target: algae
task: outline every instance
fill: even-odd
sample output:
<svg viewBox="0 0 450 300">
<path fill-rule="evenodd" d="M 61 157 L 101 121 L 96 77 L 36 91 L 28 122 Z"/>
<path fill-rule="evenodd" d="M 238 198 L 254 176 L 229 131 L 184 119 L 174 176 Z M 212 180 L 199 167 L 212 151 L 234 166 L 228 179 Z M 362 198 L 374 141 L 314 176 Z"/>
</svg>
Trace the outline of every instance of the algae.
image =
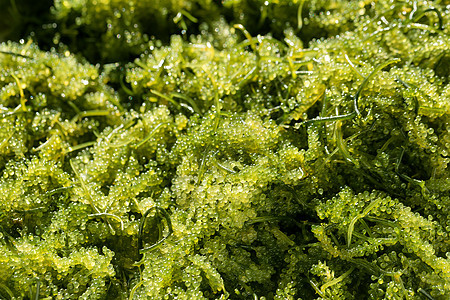
<svg viewBox="0 0 450 300">
<path fill-rule="evenodd" d="M 106 0 L 66 0 L 42 1 L 39 6 L 29 0 L 1 0 L 0 63 L 0 298 L 9 299 L 434 299 L 448 299 L 450 295 L 450 160 L 449 1 L 440 1 L 202 0 L 138 1 Z"/>
</svg>

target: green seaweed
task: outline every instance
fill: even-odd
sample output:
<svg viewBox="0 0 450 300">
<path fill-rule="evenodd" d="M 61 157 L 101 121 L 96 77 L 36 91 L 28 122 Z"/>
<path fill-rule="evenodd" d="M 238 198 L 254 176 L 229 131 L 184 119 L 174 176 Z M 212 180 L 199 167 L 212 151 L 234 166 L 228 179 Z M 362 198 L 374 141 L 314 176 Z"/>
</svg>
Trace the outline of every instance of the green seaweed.
<svg viewBox="0 0 450 300">
<path fill-rule="evenodd" d="M 0 62 L 0 298 L 13 299 L 247 299 L 274 300 L 297 299 L 448 299 L 450 295 L 450 214 L 450 106 L 448 1 L 288 0 L 131 0 L 54 0 L 37 4 L 27 0 L 0 1 Z"/>
</svg>

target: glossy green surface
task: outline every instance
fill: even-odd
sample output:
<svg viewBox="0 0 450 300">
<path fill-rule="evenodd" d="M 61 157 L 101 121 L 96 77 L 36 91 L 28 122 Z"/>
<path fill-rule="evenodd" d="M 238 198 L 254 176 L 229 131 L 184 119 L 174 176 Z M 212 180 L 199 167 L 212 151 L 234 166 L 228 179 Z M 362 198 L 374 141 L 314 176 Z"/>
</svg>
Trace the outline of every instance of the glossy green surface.
<svg viewBox="0 0 450 300">
<path fill-rule="evenodd" d="M 0 1 L 3 6 L 0 52 L 0 299 L 449 299 L 450 295 L 450 40 L 448 28 L 450 8 L 449 1 L 197 0 L 179 1 L 62 0 L 44 4 L 33 13 L 27 0 Z"/>
</svg>

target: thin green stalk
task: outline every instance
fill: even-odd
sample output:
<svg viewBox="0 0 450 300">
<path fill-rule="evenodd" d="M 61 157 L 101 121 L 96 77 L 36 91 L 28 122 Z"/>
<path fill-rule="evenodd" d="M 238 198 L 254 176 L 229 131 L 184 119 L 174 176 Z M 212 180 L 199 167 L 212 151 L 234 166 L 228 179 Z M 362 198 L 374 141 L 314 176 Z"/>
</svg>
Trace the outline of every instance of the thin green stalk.
<svg viewBox="0 0 450 300">
<path fill-rule="evenodd" d="M 6 55 L 16 56 L 29 59 L 32 59 L 32 57 L 25 55 L 24 55 L 17 53 L 8 51 L 4 51 L 0 50 L 0 53 Z"/>
<path fill-rule="evenodd" d="M 28 111 L 25 104 L 26 101 L 20 80 L 19 81 L 18 77 L 13 74 L 10 75 L 14 78 L 19 89 L 20 101 L 20 102 L 22 109 L 24 112 Z"/>
<path fill-rule="evenodd" d="M 255 53 L 257 52 L 256 43 L 253 39 L 251 35 L 245 28 L 242 24 L 235 24 L 233 27 L 237 29 L 241 30 L 241 31 L 247 39 L 249 41 L 250 45 L 250 46 Z"/>
<path fill-rule="evenodd" d="M 80 182 L 82 188 L 88 197 L 89 203 L 93 210 L 97 212 L 95 213 L 100 213 L 100 212 L 96 206 L 95 207 L 94 202 L 92 196 L 87 187 L 83 179 L 80 175 L 79 172 L 74 165 L 72 160 L 69 160 L 70 165 L 73 171 Z"/>
<path fill-rule="evenodd" d="M 327 288 L 332 286 L 340 282 L 350 275 L 351 273 L 355 268 L 356 267 L 351 267 L 349 270 L 337 278 L 334 279 L 322 285 L 320 289 L 324 294 L 325 292 L 325 291 Z"/>
<path fill-rule="evenodd" d="M 103 217 L 103 216 L 111 218 L 117 221 L 121 224 L 121 231 L 125 230 L 124 229 L 124 225 L 123 222 L 121 218 L 113 214 L 104 212 L 103 213 L 99 213 L 93 214 L 88 215 L 88 217 L 96 217 L 98 216 Z"/>
<path fill-rule="evenodd" d="M 200 184 L 204 174 L 206 166 L 207 155 L 208 155 L 210 147 L 210 144 L 208 144 L 204 151 L 200 164 L 200 166 L 198 174 L 197 184 Z"/>
<path fill-rule="evenodd" d="M 351 67 L 354 72 L 361 78 L 364 78 L 364 74 L 363 76 L 361 73 L 351 61 L 347 54 L 345 52 L 344 57 L 348 63 Z"/>
<path fill-rule="evenodd" d="M 359 87 L 354 97 L 354 111 L 358 117 L 362 114 L 361 113 L 358 107 L 358 102 L 360 95 L 362 91 L 366 86 L 367 84 L 375 75 L 377 73 L 384 68 L 389 65 L 395 63 L 400 62 L 401 60 L 397 58 L 390 60 L 380 64 L 367 76 Z"/>
<path fill-rule="evenodd" d="M 138 288 L 143 285 L 144 281 L 142 280 L 138 282 L 132 289 L 130 293 L 129 300 L 132 300 L 134 297 L 134 295 Z"/>
<path fill-rule="evenodd" d="M 236 174 L 237 173 L 233 170 L 221 164 L 216 160 L 214 160 L 213 163 L 215 166 L 227 172 L 232 174 Z"/>
<path fill-rule="evenodd" d="M 196 113 L 201 114 L 202 114 L 201 110 L 198 107 L 194 99 L 191 98 L 187 96 L 180 93 L 174 92 L 172 92 L 171 95 L 172 97 L 176 97 L 184 100 L 189 104 Z"/>
<path fill-rule="evenodd" d="M 312 124 L 337 121 L 340 120 L 346 120 L 353 119 L 356 115 L 355 111 L 351 113 L 343 115 L 339 115 L 327 117 L 317 117 L 313 119 L 308 120 L 304 122 L 301 123 L 307 125 L 309 124 Z"/>
<path fill-rule="evenodd" d="M 100 116 L 107 116 L 111 115 L 111 111 L 105 110 L 93 110 L 89 111 L 83 111 L 79 113 L 73 118 L 72 118 L 71 122 L 76 122 L 81 119 L 85 117 Z"/>
<path fill-rule="evenodd" d="M 297 12 L 297 24 L 298 22 L 297 29 L 300 30 L 301 30 L 303 26 L 303 22 L 302 13 L 303 6 L 305 2 L 305 0 L 300 0 L 299 6 Z"/>
<path fill-rule="evenodd" d="M 172 224 L 171 221 L 170 216 L 167 211 L 163 208 L 155 206 L 147 210 L 142 217 L 140 222 L 139 229 L 138 240 L 138 244 L 139 254 L 143 254 L 151 251 L 156 249 L 157 248 L 162 245 L 162 244 L 166 239 L 170 237 L 173 232 Z M 155 243 L 149 247 L 143 248 L 143 243 L 142 238 L 145 222 L 150 212 L 154 211 L 152 210 L 156 210 L 156 214 L 160 214 L 166 219 L 168 232 L 167 235 L 161 238 Z"/>
<path fill-rule="evenodd" d="M 154 94 L 168 101 L 173 104 L 176 108 L 176 109 L 180 110 L 181 108 L 180 104 L 176 102 L 176 101 L 172 99 L 172 97 L 167 96 L 153 89 L 149 90 Z"/>
<path fill-rule="evenodd" d="M 417 290 L 430 300 L 435 300 L 430 294 L 421 288 L 420 288 Z"/>
<path fill-rule="evenodd" d="M 11 299 L 15 299 L 14 295 L 10 289 L 5 285 L 1 283 L 0 284 L 0 288 L 2 288 L 5 292 L 6 290 L 6 292 L 10 298 Z"/>
<path fill-rule="evenodd" d="M 161 126 L 166 124 L 168 123 L 162 122 L 164 123 L 160 123 L 154 127 L 150 133 L 142 140 L 133 147 L 136 149 L 140 147 L 146 143 L 157 131 Z"/>
<path fill-rule="evenodd" d="M 350 247 L 351 243 L 352 235 L 354 228 L 355 222 L 364 217 L 377 205 L 384 199 L 380 198 L 371 202 L 363 211 L 363 212 L 354 217 L 350 223 L 348 228 L 347 235 L 347 247 Z"/>
<path fill-rule="evenodd" d="M 409 18 L 412 22 L 416 22 L 420 20 L 427 12 L 435 12 L 438 18 L 438 28 L 439 30 L 443 30 L 443 20 L 441 12 L 436 8 L 434 7 L 430 7 L 422 12 L 416 16 L 415 17 L 413 12 L 411 13 Z"/>
<path fill-rule="evenodd" d="M 72 152 L 88 147 L 90 147 L 96 144 L 96 141 L 89 141 L 91 142 L 87 142 L 71 147 L 69 147 L 68 150 L 69 153 Z"/>
</svg>

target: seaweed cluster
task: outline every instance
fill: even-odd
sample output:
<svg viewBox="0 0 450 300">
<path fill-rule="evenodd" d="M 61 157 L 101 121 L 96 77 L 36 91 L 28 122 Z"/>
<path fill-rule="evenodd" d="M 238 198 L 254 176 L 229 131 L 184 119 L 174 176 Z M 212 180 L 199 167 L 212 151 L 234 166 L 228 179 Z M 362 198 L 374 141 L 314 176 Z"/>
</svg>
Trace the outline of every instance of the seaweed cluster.
<svg viewBox="0 0 450 300">
<path fill-rule="evenodd" d="M 3 28 L 0 32 L 0 133 L 0 299 L 445 299 L 450 298 L 450 38 L 449 31 L 450 1 L 438 1 L 206 0 L 68 0 L 42 1 L 38 10 L 31 9 L 33 2 L 26 0 L 1 1 Z"/>
</svg>

